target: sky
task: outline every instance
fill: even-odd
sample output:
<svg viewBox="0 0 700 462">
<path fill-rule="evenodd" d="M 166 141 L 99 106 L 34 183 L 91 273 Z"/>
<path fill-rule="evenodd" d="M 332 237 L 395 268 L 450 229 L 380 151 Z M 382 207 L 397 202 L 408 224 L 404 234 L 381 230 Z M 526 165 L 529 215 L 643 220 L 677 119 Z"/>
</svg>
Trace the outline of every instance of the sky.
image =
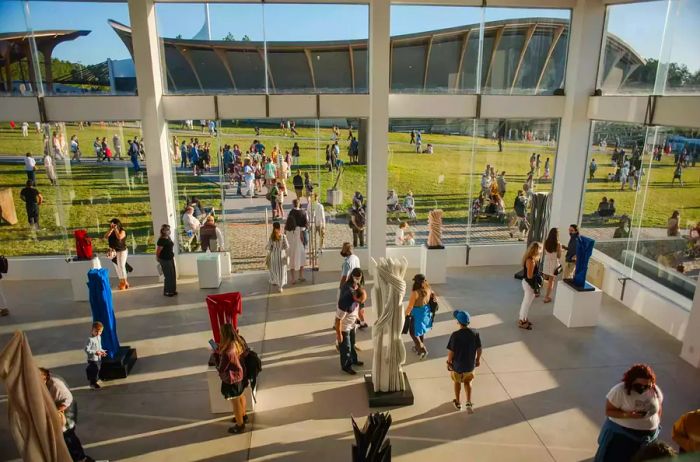
<svg viewBox="0 0 700 462">
<path fill-rule="evenodd" d="M 311 41 L 368 39 L 368 9 L 367 5 L 269 4 L 210 4 L 212 39 L 221 39 L 230 32 L 237 40 L 247 34 L 253 41 Z M 662 0 L 646 3 L 619 5 L 609 8 L 608 31 L 623 39 L 645 58 L 659 58 L 664 27 L 668 28 L 667 38 L 671 61 L 685 63 L 693 71 L 700 70 L 700 0 L 671 0 L 672 9 L 667 26 L 665 20 L 669 0 Z M 44 1 L 31 0 L 29 4 L 31 27 L 36 30 L 49 29 L 82 29 L 92 31 L 88 36 L 59 45 L 54 52 L 55 57 L 85 64 L 100 63 L 108 58 L 121 59 L 131 58 L 127 49 L 107 23 L 108 18 L 129 25 L 127 3 Z M 482 9 L 474 7 L 419 6 L 398 5 L 391 8 L 391 35 L 399 35 L 478 23 L 481 19 Z M 204 6 L 200 4 L 171 4 L 158 3 L 156 7 L 158 27 L 160 36 L 191 38 L 199 31 L 204 21 Z M 534 17 L 569 18 L 570 10 L 498 8 L 486 8 L 484 21 Z M 0 0 L 0 33 L 26 29 L 22 2 L 15 0 Z"/>
</svg>

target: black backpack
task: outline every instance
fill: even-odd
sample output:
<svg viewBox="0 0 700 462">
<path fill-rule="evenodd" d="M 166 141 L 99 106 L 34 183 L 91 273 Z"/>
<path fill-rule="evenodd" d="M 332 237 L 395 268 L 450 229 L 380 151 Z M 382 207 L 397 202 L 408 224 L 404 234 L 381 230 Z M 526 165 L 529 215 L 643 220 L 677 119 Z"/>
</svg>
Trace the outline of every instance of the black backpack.
<svg viewBox="0 0 700 462">
<path fill-rule="evenodd" d="M 255 397 L 255 393 L 257 381 L 257 377 L 262 370 L 262 363 L 257 353 L 250 348 L 245 358 L 244 363 L 244 368 L 251 387 L 253 399 L 256 401 Z"/>
</svg>

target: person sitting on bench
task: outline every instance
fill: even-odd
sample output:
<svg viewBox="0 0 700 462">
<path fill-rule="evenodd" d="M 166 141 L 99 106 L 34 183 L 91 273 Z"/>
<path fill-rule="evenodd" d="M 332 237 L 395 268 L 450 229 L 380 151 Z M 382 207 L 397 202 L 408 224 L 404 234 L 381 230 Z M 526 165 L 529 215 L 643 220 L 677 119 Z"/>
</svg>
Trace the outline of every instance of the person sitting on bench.
<svg viewBox="0 0 700 462">
<path fill-rule="evenodd" d="M 203 252 L 212 251 L 222 251 L 224 240 L 221 230 L 216 225 L 214 217 L 215 216 L 209 215 L 204 223 L 199 230 L 201 247 Z"/>
</svg>

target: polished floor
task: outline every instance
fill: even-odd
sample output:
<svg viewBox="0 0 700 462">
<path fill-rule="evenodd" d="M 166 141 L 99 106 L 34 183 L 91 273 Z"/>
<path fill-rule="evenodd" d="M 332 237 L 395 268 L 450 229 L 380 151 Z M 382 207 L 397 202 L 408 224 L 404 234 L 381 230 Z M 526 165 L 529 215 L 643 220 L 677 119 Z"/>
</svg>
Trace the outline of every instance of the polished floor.
<svg viewBox="0 0 700 462">
<path fill-rule="evenodd" d="M 68 282 L 2 282 L 12 312 L 10 317 L 0 318 L 0 346 L 4 345 L 11 332 L 20 328 L 27 333 L 37 362 L 65 378 L 74 391 L 80 410 L 77 431 L 92 457 L 99 459 L 141 461 L 308 461 L 351 461 L 351 415 L 362 420 L 370 412 L 361 374 L 351 377 L 341 372 L 330 329 L 337 290 L 337 273 L 322 273 L 312 282 L 270 295 L 264 274 L 250 274 L 226 280 L 218 291 L 199 290 L 195 281 L 181 281 L 177 300 L 161 297 L 161 289 L 154 280 L 137 280 L 134 289 L 114 294 L 120 342 L 138 349 L 139 360 L 128 379 L 106 383 L 102 391 L 89 391 L 84 376 L 84 343 L 90 331 L 89 304 L 72 302 Z M 606 296 L 598 328 L 567 329 L 551 315 L 551 306 L 536 301 L 530 314 L 536 330 L 524 331 L 514 325 L 522 292 L 510 266 L 449 270 L 447 284 L 434 287 L 443 299 L 433 329 L 426 340 L 430 355 L 422 362 L 410 353 L 405 368 L 416 398 L 414 406 L 392 409 L 393 423 L 389 432 L 395 461 L 452 460 L 487 461 L 589 461 L 595 452 L 598 428 L 603 419 L 604 395 L 632 362 L 652 363 L 665 396 L 662 437 L 669 440 L 672 423 L 684 410 L 700 408 L 700 373 L 679 359 L 680 343 Z M 205 372 L 211 328 L 203 301 L 207 293 L 240 290 L 244 295 L 241 331 L 255 350 L 262 354 L 263 366 L 256 407 L 249 433 L 228 435 L 230 414 L 210 414 Z M 445 343 L 456 326 L 450 312 L 457 308 L 469 310 L 484 342 L 484 357 L 474 384 L 474 415 L 452 408 L 452 386 L 445 369 Z M 0 460 L 11 460 L 19 457 L 7 431 L 7 400 L 0 386 Z M 360 357 L 368 368 L 371 358 L 371 331 L 359 332 Z"/>
</svg>

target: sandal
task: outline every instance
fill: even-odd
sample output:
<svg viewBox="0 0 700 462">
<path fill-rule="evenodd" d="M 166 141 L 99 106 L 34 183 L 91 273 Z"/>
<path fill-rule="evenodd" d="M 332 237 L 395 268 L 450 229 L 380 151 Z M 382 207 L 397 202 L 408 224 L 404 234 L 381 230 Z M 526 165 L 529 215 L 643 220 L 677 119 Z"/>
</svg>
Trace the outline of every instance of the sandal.
<svg viewBox="0 0 700 462">
<path fill-rule="evenodd" d="M 528 321 L 518 321 L 518 327 L 522 329 L 528 330 L 532 330 L 532 324 Z"/>
<path fill-rule="evenodd" d="M 546 297 L 543 299 L 543 303 L 548 303 L 552 302 L 552 298 L 550 297 Z"/>
</svg>

